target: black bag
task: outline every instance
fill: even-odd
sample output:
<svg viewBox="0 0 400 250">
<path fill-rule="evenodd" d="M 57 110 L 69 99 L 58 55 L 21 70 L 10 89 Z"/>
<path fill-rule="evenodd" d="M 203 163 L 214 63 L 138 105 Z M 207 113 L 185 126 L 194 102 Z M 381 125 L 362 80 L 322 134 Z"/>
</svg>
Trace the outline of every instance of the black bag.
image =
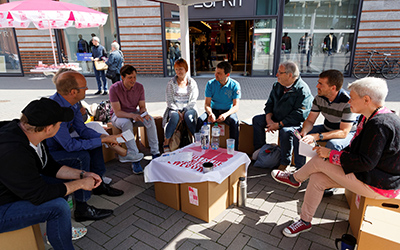
<svg viewBox="0 0 400 250">
<path fill-rule="evenodd" d="M 253 166 L 255 167 L 264 168 L 273 168 L 277 167 L 280 163 L 281 154 L 281 150 L 279 146 L 275 144 L 265 144 L 261 148 L 256 161 Z"/>
<path fill-rule="evenodd" d="M 100 121 L 104 123 L 107 123 L 110 119 L 110 115 L 111 105 L 109 100 L 105 100 L 107 101 L 102 101 L 97 107 L 94 116 L 94 121 Z"/>
<path fill-rule="evenodd" d="M 105 76 L 109 79 L 113 80 L 112 79 L 116 76 L 116 70 L 112 70 L 108 69 Z"/>
</svg>

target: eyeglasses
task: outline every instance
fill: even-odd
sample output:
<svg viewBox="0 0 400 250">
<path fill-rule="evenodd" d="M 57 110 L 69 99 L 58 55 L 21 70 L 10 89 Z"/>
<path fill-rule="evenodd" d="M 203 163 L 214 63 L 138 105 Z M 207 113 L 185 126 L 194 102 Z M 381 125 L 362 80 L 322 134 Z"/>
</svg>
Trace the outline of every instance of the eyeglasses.
<svg viewBox="0 0 400 250">
<path fill-rule="evenodd" d="M 73 88 L 78 90 L 83 89 L 88 89 L 88 86 L 86 85 L 83 87 Z"/>
<path fill-rule="evenodd" d="M 288 72 L 284 72 L 278 71 L 279 74 L 286 74 Z"/>
</svg>

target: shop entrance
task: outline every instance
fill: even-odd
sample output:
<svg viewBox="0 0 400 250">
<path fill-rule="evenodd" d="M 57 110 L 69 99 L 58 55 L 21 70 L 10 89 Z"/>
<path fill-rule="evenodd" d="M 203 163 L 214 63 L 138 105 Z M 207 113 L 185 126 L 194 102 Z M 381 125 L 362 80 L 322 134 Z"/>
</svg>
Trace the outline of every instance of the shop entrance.
<svg viewBox="0 0 400 250">
<path fill-rule="evenodd" d="M 232 66 L 232 74 L 237 75 L 247 75 L 251 74 L 251 51 L 253 32 L 253 21 L 247 20 L 234 20 L 230 21 L 226 20 L 221 20 L 219 21 L 193 21 L 189 23 L 189 35 L 191 52 L 192 74 L 195 75 L 207 75 L 214 74 L 215 68 L 218 63 L 222 61 L 229 61 Z M 193 62 L 193 54 L 195 59 Z"/>
</svg>

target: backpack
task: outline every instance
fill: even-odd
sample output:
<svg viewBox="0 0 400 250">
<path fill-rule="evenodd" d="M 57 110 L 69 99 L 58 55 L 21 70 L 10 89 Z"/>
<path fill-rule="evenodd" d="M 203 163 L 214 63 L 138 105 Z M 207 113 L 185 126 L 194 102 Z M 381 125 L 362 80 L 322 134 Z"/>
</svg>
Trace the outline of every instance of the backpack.
<svg viewBox="0 0 400 250">
<path fill-rule="evenodd" d="M 264 168 L 269 168 L 271 169 L 276 167 L 279 166 L 280 162 L 281 154 L 281 150 L 279 146 L 275 144 L 265 144 L 261 148 L 256 161 L 253 166 L 255 167 Z"/>
<path fill-rule="evenodd" d="M 94 121 L 100 121 L 104 123 L 107 123 L 110 119 L 110 115 L 111 105 L 109 100 L 105 100 L 107 101 L 103 101 L 99 104 L 98 105 L 94 114 Z"/>
</svg>

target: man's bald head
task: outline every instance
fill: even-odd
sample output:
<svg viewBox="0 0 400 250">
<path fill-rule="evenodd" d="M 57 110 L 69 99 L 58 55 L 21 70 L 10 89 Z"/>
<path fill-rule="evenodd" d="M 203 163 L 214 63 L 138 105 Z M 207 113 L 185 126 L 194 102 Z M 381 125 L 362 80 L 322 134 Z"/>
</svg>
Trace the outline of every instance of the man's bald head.
<svg viewBox="0 0 400 250">
<path fill-rule="evenodd" d="M 72 89 L 77 89 L 79 86 L 77 80 L 77 79 L 82 78 L 84 79 L 84 76 L 78 72 L 74 71 L 68 71 L 60 74 L 57 79 L 55 83 L 56 85 L 57 92 L 62 95 L 68 95 Z"/>
</svg>

